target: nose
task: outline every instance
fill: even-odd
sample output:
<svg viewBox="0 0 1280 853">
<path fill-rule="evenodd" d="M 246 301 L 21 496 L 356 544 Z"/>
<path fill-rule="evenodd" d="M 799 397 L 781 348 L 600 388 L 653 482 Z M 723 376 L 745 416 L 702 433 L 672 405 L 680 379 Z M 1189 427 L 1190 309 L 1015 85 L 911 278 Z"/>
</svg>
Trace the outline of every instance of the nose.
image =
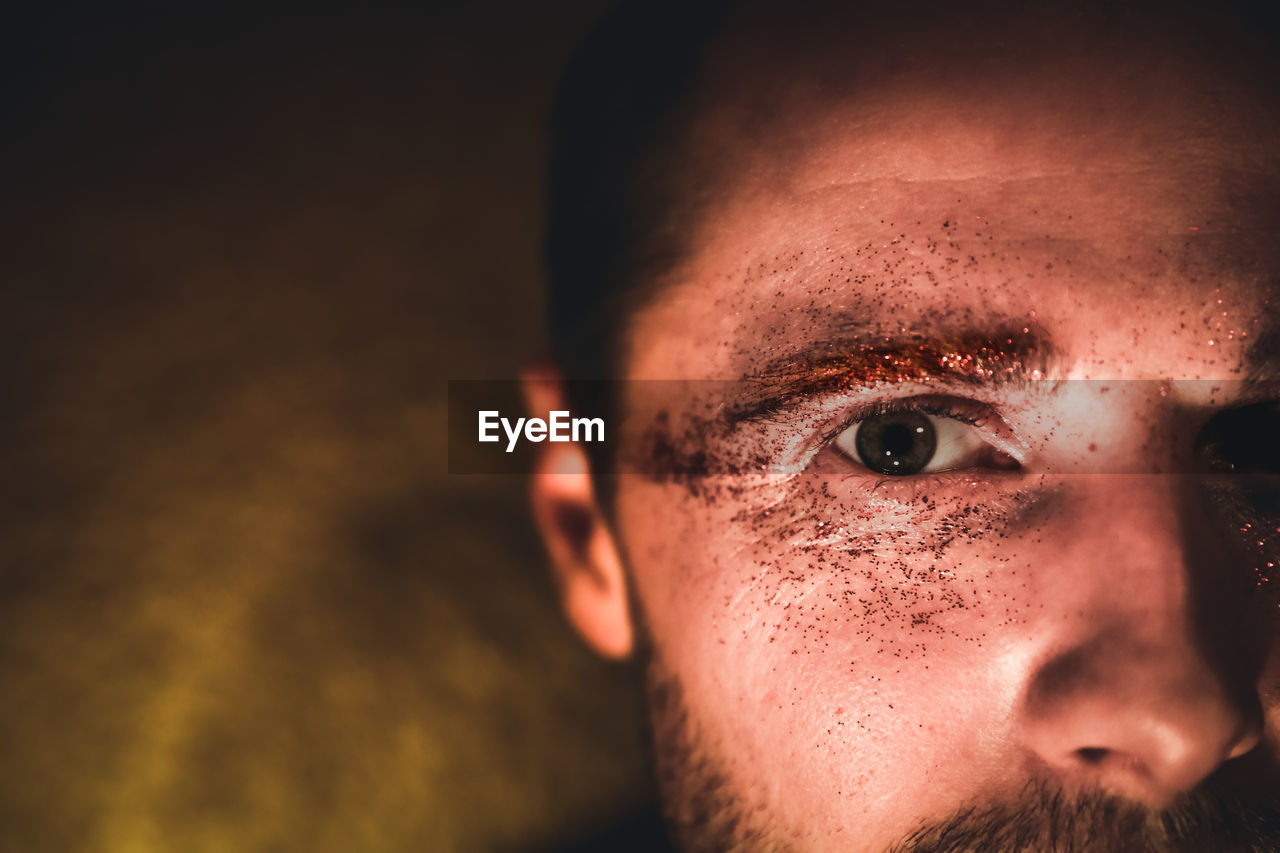
<svg viewBox="0 0 1280 853">
<path fill-rule="evenodd" d="M 1179 793 L 1194 787 L 1227 760 L 1243 755 L 1257 744 L 1260 730 L 1251 715 L 1229 698 L 1213 672 L 1187 646 L 1139 644 L 1113 630 L 1055 657 L 1039 670 L 1031 690 L 1028 710 L 1027 741 L 1041 762 L 1063 781 L 1082 786 L 1095 785 L 1119 795 L 1159 808 Z"/>
<path fill-rule="evenodd" d="M 1215 645 L 1205 641 L 1191 578 L 1191 552 L 1163 477 L 1133 478 L 1125 485 L 1110 477 L 1075 498 L 1080 524 L 1072 526 L 1071 543 L 1062 545 L 1060 570 L 1072 580 L 1062 588 L 1046 650 L 1032 670 L 1022 708 L 1022 733 L 1038 764 L 1069 786 L 1094 787 L 1154 807 L 1163 807 L 1178 793 L 1191 789 L 1227 761 L 1248 752 L 1259 741 L 1261 716 L 1256 691 L 1228 683 L 1227 667 L 1216 664 Z"/>
</svg>

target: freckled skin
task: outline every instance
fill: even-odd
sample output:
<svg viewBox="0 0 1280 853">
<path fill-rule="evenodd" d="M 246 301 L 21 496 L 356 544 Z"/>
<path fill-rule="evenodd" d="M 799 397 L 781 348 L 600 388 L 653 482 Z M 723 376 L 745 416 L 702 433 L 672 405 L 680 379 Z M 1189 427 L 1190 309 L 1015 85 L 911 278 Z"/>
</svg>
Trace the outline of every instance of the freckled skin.
<svg viewBox="0 0 1280 853">
<path fill-rule="evenodd" d="M 768 84 L 742 86 L 775 110 L 744 134 L 732 100 L 705 115 L 698 130 L 727 163 L 689 258 L 629 327 L 628 379 L 736 381 L 799 341 L 829 339 L 831 315 L 860 316 L 891 338 L 945 325 L 987 331 L 998 317 L 1045 330 L 1060 358 L 1051 380 L 1089 380 L 1046 397 L 986 390 L 948 391 L 989 401 L 1023 441 L 1019 477 L 972 470 L 885 480 L 827 446 L 805 450 L 806 430 L 767 425 L 717 432 L 705 410 L 683 420 L 669 400 L 629 399 L 625 440 L 651 453 L 659 435 L 671 459 L 700 453 L 697 473 L 619 478 L 617 523 L 663 687 L 674 710 L 655 711 L 660 765 L 676 819 L 762 849 L 879 850 L 962 804 L 1011 797 L 1031 778 L 1106 790 L 1157 807 L 1219 769 L 1237 747 L 1273 765 L 1278 731 L 1272 600 L 1256 592 L 1255 568 L 1276 557 L 1273 516 L 1236 522 L 1195 509 L 1192 479 L 1173 477 L 1206 416 L 1237 400 L 1250 369 L 1249 349 L 1275 307 L 1276 219 L 1264 203 L 1278 186 L 1271 158 L 1275 111 L 1210 74 L 1201 89 L 1175 87 L 1141 63 L 1116 60 L 1083 73 L 1041 68 L 1038 79 L 960 87 L 936 69 L 878 79 L 853 95 L 768 102 Z M 1217 642 L 1226 602 L 1232 619 L 1251 625 L 1246 673 L 1220 663 L 1234 653 Z M 1166 723 L 1191 745 L 1176 756 L 1143 754 L 1146 733 Z M 1139 755 L 1152 772 L 1129 773 L 1122 762 L 1089 767 L 1076 759 L 1084 748 Z M 910 396 L 891 375 L 850 394 Z M 1097 678 L 1079 691 L 1060 673 L 1080 659 Z"/>
</svg>

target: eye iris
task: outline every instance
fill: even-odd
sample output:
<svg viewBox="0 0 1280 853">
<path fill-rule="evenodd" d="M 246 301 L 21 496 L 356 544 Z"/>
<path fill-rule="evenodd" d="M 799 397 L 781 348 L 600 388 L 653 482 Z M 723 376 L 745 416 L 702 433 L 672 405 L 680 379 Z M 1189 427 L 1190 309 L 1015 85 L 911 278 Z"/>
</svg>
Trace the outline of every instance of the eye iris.
<svg viewBox="0 0 1280 853">
<path fill-rule="evenodd" d="M 872 470 L 889 475 L 911 475 L 923 470 L 933 458 L 937 445 L 937 434 L 929 418 L 917 412 L 902 411 L 876 415 L 866 419 L 858 427 L 855 444 L 861 462 Z"/>
</svg>

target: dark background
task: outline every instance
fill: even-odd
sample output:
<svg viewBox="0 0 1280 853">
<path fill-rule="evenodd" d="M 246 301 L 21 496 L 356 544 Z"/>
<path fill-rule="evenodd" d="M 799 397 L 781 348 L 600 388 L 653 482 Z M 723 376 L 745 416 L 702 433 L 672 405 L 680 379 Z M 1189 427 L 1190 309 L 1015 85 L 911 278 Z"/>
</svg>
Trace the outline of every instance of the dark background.
<svg viewBox="0 0 1280 853">
<path fill-rule="evenodd" d="M 567 840 L 643 806 L 647 799 L 634 681 L 629 673 L 594 660 L 559 616 L 541 550 L 524 512 L 524 478 L 446 474 L 446 379 L 511 378 L 520 362 L 543 349 L 539 244 L 546 111 L 566 54 L 603 10 L 603 2 L 533 4 L 509 2 L 402 7 L 246 4 L 48 5 L 0 21 L 4 111 L 0 171 L 0 560 L 0 848 L 17 851 L 514 850 Z"/>
</svg>

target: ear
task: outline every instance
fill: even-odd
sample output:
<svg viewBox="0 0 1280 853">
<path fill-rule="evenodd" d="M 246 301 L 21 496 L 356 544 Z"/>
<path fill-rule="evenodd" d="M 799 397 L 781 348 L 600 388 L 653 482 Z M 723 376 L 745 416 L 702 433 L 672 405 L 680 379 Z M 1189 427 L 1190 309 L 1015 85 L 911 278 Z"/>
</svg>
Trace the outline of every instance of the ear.
<svg viewBox="0 0 1280 853">
<path fill-rule="evenodd" d="M 580 444 L 572 442 L 544 442 L 537 445 L 537 460 L 532 474 L 531 497 L 534 516 L 549 552 L 562 604 L 570 623 L 596 652 L 608 658 L 623 659 L 631 654 L 633 639 L 626 580 L 620 550 L 598 502 L 590 474 L 588 457 Z M 549 411 L 567 409 L 562 379 L 554 369 L 534 366 L 522 374 L 522 387 L 530 416 L 546 418 Z"/>
</svg>

